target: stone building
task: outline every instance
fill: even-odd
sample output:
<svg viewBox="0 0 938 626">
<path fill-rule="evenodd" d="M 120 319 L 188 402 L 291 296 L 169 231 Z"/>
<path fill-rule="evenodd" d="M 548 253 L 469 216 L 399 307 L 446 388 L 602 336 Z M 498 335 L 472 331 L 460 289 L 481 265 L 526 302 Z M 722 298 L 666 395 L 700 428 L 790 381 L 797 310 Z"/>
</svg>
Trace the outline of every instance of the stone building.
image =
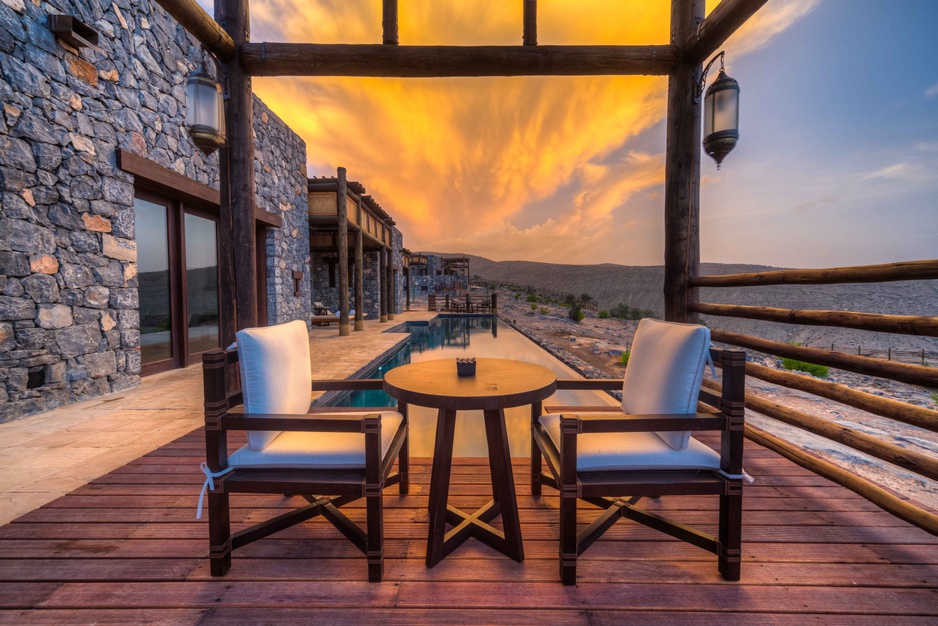
<svg viewBox="0 0 938 626">
<path fill-rule="evenodd" d="M 0 422 L 139 384 L 141 375 L 194 363 L 200 352 L 219 345 L 218 254 L 218 153 L 206 156 L 195 148 L 185 130 L 186 80 L 204 59 L 199 44 L 152 0 L 0 0 L 0 279 Z M 309 227 L 305 143 L 256 97 L 254 103 L 256 206 L 260 323 L 309 318 L 311 311 Z M 50 13 L 74 16 L 98 34 L 97 47 L 82 47 L 57 38 L 48 27 Z"/>
</svg>

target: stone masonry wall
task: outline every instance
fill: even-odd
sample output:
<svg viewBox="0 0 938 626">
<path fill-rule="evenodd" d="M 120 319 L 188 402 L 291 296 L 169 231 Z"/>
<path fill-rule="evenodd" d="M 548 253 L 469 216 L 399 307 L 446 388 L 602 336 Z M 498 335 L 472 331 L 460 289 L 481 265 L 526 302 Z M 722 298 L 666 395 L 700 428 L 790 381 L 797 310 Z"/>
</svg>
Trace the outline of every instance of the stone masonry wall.
<svg viewBox="0 0 938 626">
<path fill-rule="evenodd" d="M 186 78 L 202 61 L 199 45 L 154 2 L 129 0 L 0 0 L 0 232 L 0 422 L 139 384 L 140 355 L 133 177 L 116 168 L 115 149 L 123 148 L 205 184 L 217 187 L 218 156 L 206 157 L 193 146 L 184 129 Z M 255 100 L 258 205 L 285 218 L 283 230 L 267 233 L 267 250 L 279 258 L 268 265 L 270 323 L 309 317 L 309 280 L 301 281 L 302 297 L 293 297 L 293 269 L 309 274 L 305 187 L 305 145 L 259 101 Z M 56 40 L 46 26 L 48 13 L 72 14 L 100 32 L 99 50 L 76 50 Z"/>
</svg>

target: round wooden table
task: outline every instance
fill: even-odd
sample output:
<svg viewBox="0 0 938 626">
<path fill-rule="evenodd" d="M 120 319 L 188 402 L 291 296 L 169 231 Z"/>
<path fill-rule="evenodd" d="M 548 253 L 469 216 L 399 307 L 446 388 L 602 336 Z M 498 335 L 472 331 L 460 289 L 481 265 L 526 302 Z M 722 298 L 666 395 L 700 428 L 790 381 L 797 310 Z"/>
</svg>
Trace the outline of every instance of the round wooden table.
<svg viewBox="0 0 938 626">
<path fill-rule="evenodd" d="M 477 362 L 475 376 L 457 377 L 455 358 L 420 362 L 391 369 L 384 377 L 384 391 L 400 402 L 439 409 L 431 478 L 429 505 L 430 520 L 426 564 L 432 568 L 467 539 L 473 536 L 519 562 L 524 559 L 520 526 L 504 412 L 506 408 L 538 403 L 553 394 L 556 389 L 556 374 L 541 366 L 511 360 L 480 358 Z M 483 410 L 494 499 L 474 513 L 469 514 L 447 504 L 452 460 L 456 412 L 460 410 Z M 502 515 L 503 531 L 492 527 L 487 523 L 498 516 Z M 447 522 L 454 527 L 446 533 Z"/>
</svg>

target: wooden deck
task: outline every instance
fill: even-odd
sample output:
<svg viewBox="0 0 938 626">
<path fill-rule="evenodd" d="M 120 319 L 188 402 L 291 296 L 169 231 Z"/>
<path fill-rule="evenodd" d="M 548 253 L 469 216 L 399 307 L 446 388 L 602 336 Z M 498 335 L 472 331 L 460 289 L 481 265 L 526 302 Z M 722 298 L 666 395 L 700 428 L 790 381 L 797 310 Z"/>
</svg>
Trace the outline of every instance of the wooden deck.
<svg viewBox="0 0 938 626">
<path fill-rule="evenodd" d="M 393 487 L 385 495 L 386 551 L 385 583 L 367 583 L 365 558 L 326 521 L 316 519 L 236 551 L 232 570 L 220 580 L 208 576 L 206 519 L 195 521 L 196 499 L 201 485 L 202 433 L 198 430 L 0 528 L 0 623 L 36 623 L 311 624 L 665 624 L 938 624 L 938 538 L 888 515 L 861 498 L 747 441 L 746 467 L 757 483 L 746 487 L 742 581 L 730 584 L 719 577 L 714 556 L 623 519 L 580 559 L 578 587 L 564 587 L 558 582 L 557 497 L 551 488 L 539 500 L 530 497 L 526 459 L 514 459 L 526 558 L 520 565 L 471 539 L 434 569 L 425 568 L 429 460 L 413 459 L 412 495 L 400 498 Z M 489 499 L 485 459 L 462 459 L 455 465 L 451 502 L 469 507 Z M 251 523 L 300 501 L 268 496 L 233 496 L 232 522 Z M 713 528 L 716 502 L 708 498 L 675 498 L 658 503 L 683 520 Z M 364 520 L 364 506 L 345 509 L 358 521 Z M 582 507 L 582 522 L 594 512 Z"/>
</svg>

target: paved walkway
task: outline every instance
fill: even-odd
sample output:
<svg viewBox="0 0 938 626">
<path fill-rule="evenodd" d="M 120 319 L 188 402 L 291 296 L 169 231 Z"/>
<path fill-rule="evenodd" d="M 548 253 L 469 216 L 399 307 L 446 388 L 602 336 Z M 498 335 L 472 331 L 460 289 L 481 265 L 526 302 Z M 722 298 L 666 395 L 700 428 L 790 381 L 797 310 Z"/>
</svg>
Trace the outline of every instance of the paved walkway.
<svg viewBox="0 0 938 626">
<path fill-rule="evenodd" d="M 202 385 L 200 364 L 147 377 L 139 388 L 103 396 L 6 423 L 0 424 L 0 526 L 57 498 L 201 426 L 202 422 Z M 310 336 L 313 379 L 342 379 L 351 377 L 394 351 L 407 340 L 408 334 L 384 332 L 404 322 L 428 320 L 436 314 L 424 310 L 396 314 L 396 319 L 388 323 L 366 322 L 364 331 L 338 337 L 338 325 L 314 326 Z"/>
</svg>

